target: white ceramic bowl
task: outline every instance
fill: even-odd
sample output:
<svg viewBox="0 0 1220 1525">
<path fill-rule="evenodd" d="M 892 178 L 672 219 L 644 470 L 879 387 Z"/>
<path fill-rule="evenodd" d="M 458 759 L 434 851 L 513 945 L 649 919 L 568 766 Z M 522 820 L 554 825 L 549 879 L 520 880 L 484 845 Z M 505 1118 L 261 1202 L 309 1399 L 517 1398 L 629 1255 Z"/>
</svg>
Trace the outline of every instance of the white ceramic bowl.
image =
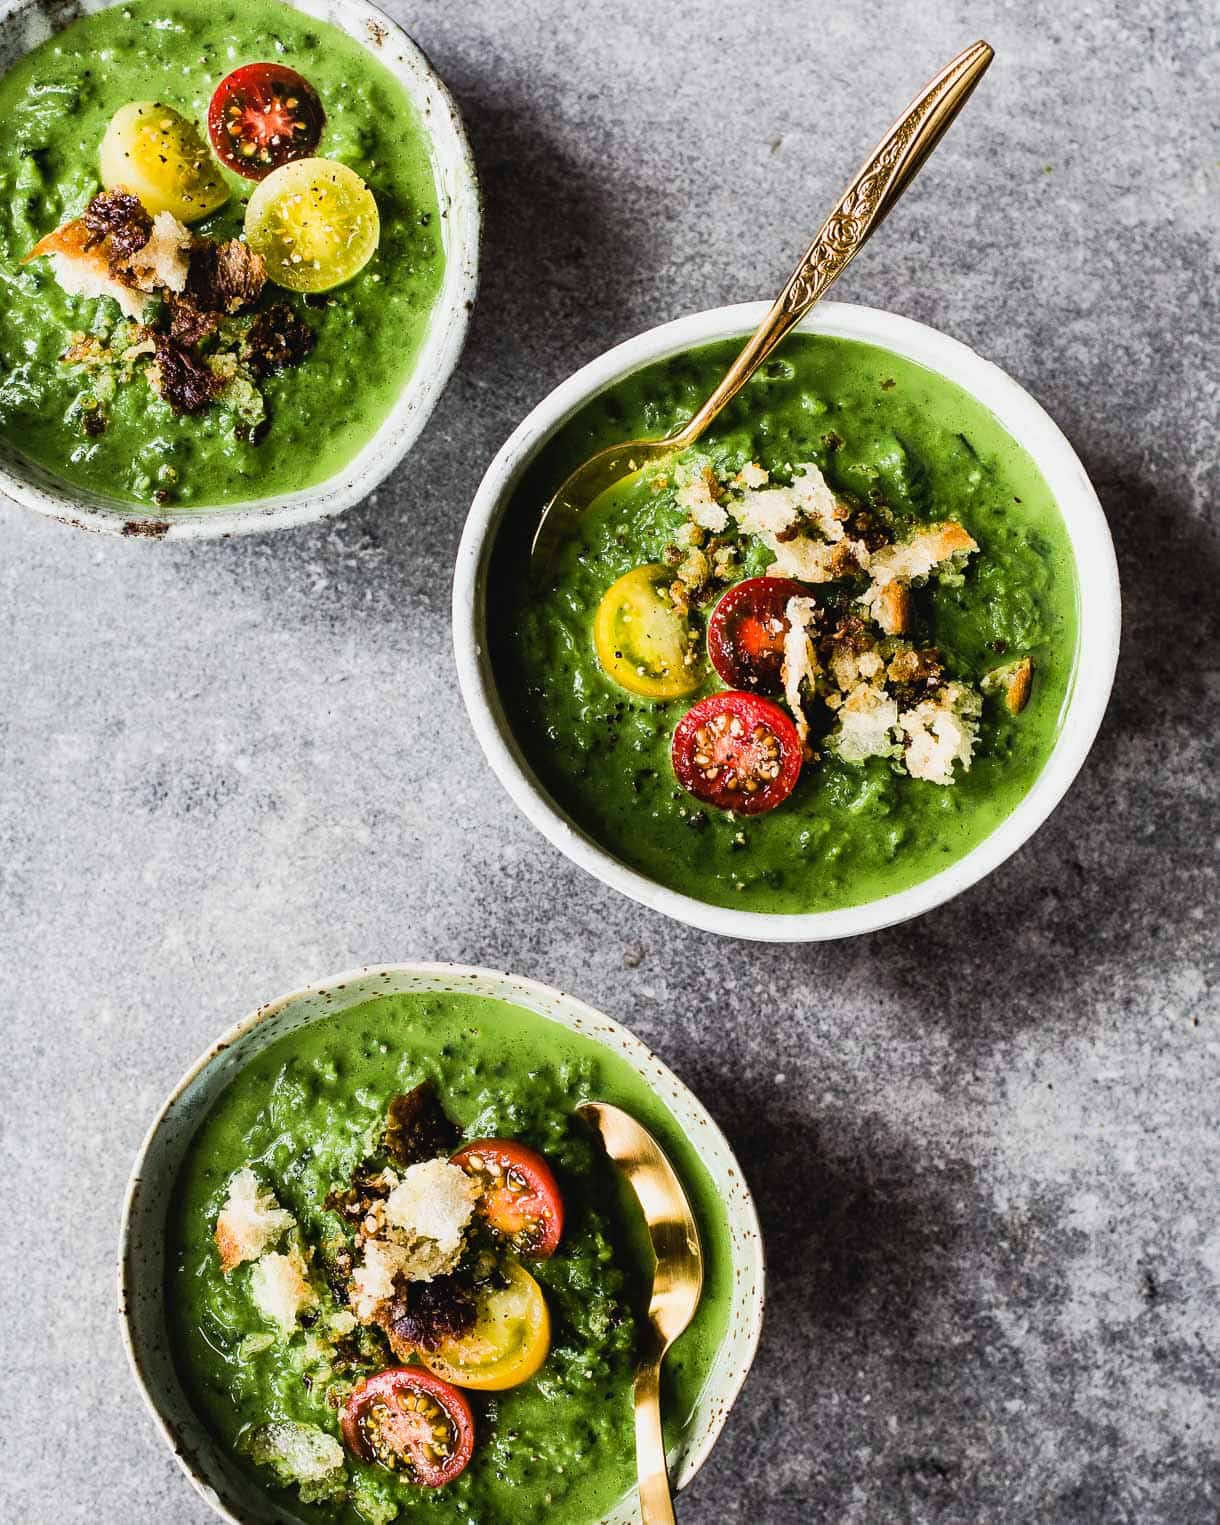
<svg viewBox="0 0 1220 1525">
<path fill-rule="evenodd" d="M 690 1140 L 723 1200 L 730 1229 L 733 1263 L 732 1298 L 727 1331 L 690 1423 L 687 1442 L 670 1457 L 670 1470 L 680 1488 L 690 1482 L 708 1455 L 751 1366 L 761 1330 L 764 1296 L 763 1248 L 754 1204 L 741 1170 L 719 1128 L 684 1084 L 628 1030 L 581 1002 L 546 985 L 488 970 L 444 963 L 411 963 L 358 969 L 264 1005 L 216 1041 L 174 1088 L 145 1139 L 129 1182 L 120 1235 L 118 1275 L 122 1332 L 134 1376 L 160 1429 L 192 1483 L 219 1516 L 238 1525 L 268 1525 L 288 1518 L 213 1439 L 191 1408 L 173 1366 L 164 1307 L 166 1212 L 188 1144 L 220 1093 L 246 1063 L 287 1032 L 321 1021 L 377 995 L 456 990 L 512 1003 L 594 1040 L 622 1059 L 651 1086 Z M 633 1525 L 640 1518 L 635 1500 L 626 1501 L 599 1525 Z"/>
<path fill-rule="evenodd" d="M 481 201 L 473 157 L 456 104 L 424 53 L 397 24 L 367 0 L 282 0 L 297 10 L 331 23 L 357 40 L 400 82 L 427 129 L 442 220 L 446 265 L 430 326 L 413 371 L 385 422 L 352 461 L 325 482 L 295 492 L 215 507 L 144 508 L 70 484 L 0 441 L 0 492 L 35 511 L 87 530 L 157 539 L 217 538 L 286 527 L 337 515 L 366 497 L 398 464 L 420 434 L 460 356 L 476 293 L 481 225 Z M 0 75 L 71 18 L 111 8 L 124 0 L 79 0 L 66 14 L 61 0 L 0 0 Z"/>
<path fill-rule="evenodd" d="M 859 906 L 804 914 L 772 914 L 718 907 L 660 885 L 620 862 L 583 831 L 544 791 L 513 736 L 494 682 L 488 650 L 485 588 L 497 531 L 520 477 L 547 440 L 594 396 L 647 364 L 716 340 L 745 336 L 759 324 L 768 304 L 760 302 L 713 309 L 654 328 L 614 348 L 573 374 L 534 409 L 501 448 L 480 483 L 459 546 L 453 594 L 454 643 L 460 684 L 476 735 L 493 769 L 515 803 L 555 847 L 602 881 L 654 910 L 705 931 L 762 941 L 803 942 L 851 936 L 903 921 L 941 904 L 983 878 L 1025 842 L 1053 810 L 1078 772 L 1097 733 L 1112 687 L 1120 635 L 1120 599 L 1116 561 L 1104 513 L 1079 459 L 1053 420 L 1011 377 L 961 343 L 923 324 L 880 310 L 848 304 L 822 303 L 801 326 L 801 330 L 868 342 L 919 363 L 961 385 L 988 408 L 1037 463 L 1058 502 L 1074 551 L 1079 592 L 1079 641 L 1075 671 L 1054 751 L 1028 794 L 995 831 L 959 861 L 910 889 Z"/>
</svg>

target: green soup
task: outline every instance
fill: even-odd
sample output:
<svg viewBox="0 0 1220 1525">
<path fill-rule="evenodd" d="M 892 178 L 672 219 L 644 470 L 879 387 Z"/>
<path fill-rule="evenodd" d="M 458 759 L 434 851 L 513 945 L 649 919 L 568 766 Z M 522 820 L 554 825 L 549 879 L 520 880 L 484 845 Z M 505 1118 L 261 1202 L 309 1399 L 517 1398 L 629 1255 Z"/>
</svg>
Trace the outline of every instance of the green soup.
<svg viewBox="0 0 1220 1525">
<path fill-rule="evenodd" d="M 630 1382 L 651 1278 L 650 1254 L 638 1212 L 573 1108 L 585 1099 L 609 1100 L 628 1109 L 656 1134 L 681 1174 L 701 1227 L 708 1276 L 698 1315 L 666 1360 L 664 1398 L 669 1446 L 681 1445 L 727 1326 L 733 1274 L 726 1212 L 709 1176 L 669 1111 L 625 1062 L 593 1042 L 515 1006 L 460 993 L 378 998 L 281 1038 L 239 1073 L 201 1125 L 183 1165 L 168 1226 L 167 1305 L 177 1367 L 194 1404 L 220 1442 L 240 1454 L 249 1428 L 275 1418 L 308 1423 L 338 1435 L 338 1417 L 311 1362 L 305 1329 L 252 1355 L 247 1337 L 267 1332 L 250 1299 L 248 1263 L 222 1276 L 212 1232 L 232 1174 L 249 1163 L 298 1221 L 311 1246 L 334 1242 L 342 1221 L 320 1205 L 330 1190 L 349 1181 L 391 1096 L 430 1078 L 466 1138 L 515 1137 L 542 1151 L 558 1177 L 567 1214 L 563 1242 L 553 1258 L 529 1266 L 543 1286 L 553 1323 L 551 1353 L 536 1379 L 505 1393 L 470 1394 L 476 1422 L 475 1458 L 460 1478 L 440 1491 L 417 1488 L 380 1468 L 349 1459 L 347 1500 L 304 1505 L 289 1491 L 275 1495 L 296 1518 L 349 1522 L 413 1517 L 468 1522 L 596 1521 L 631 1488 L 635 1475 Z M 388 1353 L 367 1371 L 393 1362 Z"/>
<path fill-rule="evenodd" d="M 704 807 L 678 787 L 669 755 L 675 725 L 694 700 L 723 686 L 701 655 L 702 688 L 680 700 L 654 701 L 629 694 L 610 680 L 597 660 L 591 633 L 594 614 L 606 589 L 630 568 L 659 560 L 685 516 L 672 492 L 637 484 L 586 515 L 543 582 L 529 575 L 525 554 L 542 506 L 569 471 L 598 448 L 623 439 L 660 436 L 690 415 L 724 372 L 737 346 L 726 342 L 653 364 L 603 392 L 557 433 L 528 470 L 507 514 L 493 561 L 488 614 L 489 645 L 499 688 L 515 737 L 544 786 L 579 825 L 623 863 L 668 887 L 713 904 L 763 912 L 813 912 L 863 903 L 915 885 L 960 858 L 996 828 L 1028 791 L 1052 751 L 1072 677 L 1076 637 L 1076 583 L 1068 536 L 1049 489 L 1029 456 L 979 403 L 947 379 L 879 348 L 844 340 L 797 334 L 759 373 L 697 448 L 719 470 L 732 472 L 753 461 L 785 481 L 798 463 L 815 462 L 835 491 L 877 508 L 898 535 L 922 523 L 957 519 L 979 543 L 962 579 L 916 589 L 916 643 L 939 646 L 949 676 L 974 683 L 1008 656 L 1033 657 L 1033 694 L 1019 715 L 990 699 L 984 707 L 971 768 L 947 788 L 899 773 L 883 758 L 848 764 L 828 752 L 804 768 L 794 793 L 771 813 L 746 817 Z M 770 554 L 747 546 L 740 576 L 765 574 Z"/>
<path fill-rule="evenodd" d="M 441 226 L 425 128 L 398 82 L 365 48 L 337 28 L 271 0 L 134 0 L 77 20 L 28 55 L 0 81 L 0 370 L 0 434 L 9 445 L 75 484 L 124 499 L 200 507 L 297 490 L 326 479 L 352 459 L 385 419 L 414 367 L 440 287 L 444 262 Z M 80 406 L 91 380 L 60 362 L 73 331 L 108 336 L 120 315 L 111 299 L 70 297 L 58 286 L 45 259 L 20 263 L 40 237 L 81 212 L 99 187 L 98 149 L 112 113 L 129 101 L 155 99 L 171 104 L 206 130 L 207 105 L 222 76 L 255 60 L 288 64 L 315 84 L 327 116 L 318 154 L 342 161 L 366 180 L 378 203 L 382 233 L 378 252 L 352 282 L 313 302 L 268 286 L 269 296 L 292 303 L 316 334 L 316 346 L 302 365 L 261 382 L 270 423 L 260 444 L 245 443 L 223 401 L 201 413 L 177 417 L 140 376 L 118 388 L 105 433 L 90 439 L 81 429 Z M 224 171 L 233 198 L 193 230 L 216 240 L 238 236 L 253 182 Z"/>
</svg>

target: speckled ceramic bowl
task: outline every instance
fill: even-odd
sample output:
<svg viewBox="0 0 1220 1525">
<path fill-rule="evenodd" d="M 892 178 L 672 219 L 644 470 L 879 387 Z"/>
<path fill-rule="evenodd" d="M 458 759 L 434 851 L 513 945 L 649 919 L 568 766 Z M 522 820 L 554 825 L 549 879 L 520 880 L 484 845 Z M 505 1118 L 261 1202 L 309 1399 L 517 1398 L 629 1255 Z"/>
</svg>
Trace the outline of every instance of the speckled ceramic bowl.
<svg viewBox="0 0 1220 1525">
<path fill-rule="evenodd" d="M 670 1471 L 680 1488 L 690 1482 L 712 1449 L 753 1361 L 762 1324 L 764 1268 L 762 1244 L 753 1201 L 730 1147 L 714 1121 L 682 1082 L 629 1031 L 585 1004 L 549 986 L 493 971 L 454 964 L 415 963 L 361 968 L 262 1006 L 212 1045 L 176 1086 L 147 1135 L 130 1179 L 121 1228 L 118 1275 L 122 1329 L 134 1376 L 158 1425 L 189 1479 L 221 1518 L 244 1525 L 269 1525 L 290 1519 L 219 1447 L 188 1404 L 171 1359 L 164 1303 L 166 1210 L 188 1143 L 220 1093 L 244 1065 L 280 1037 L 379 995 L 456 990 L 512 1003 L 594 1040 L 622 1059 L 655 1090 L 692 1143 L 722 1197 L 730 1227 L 733 1261 L 733 1290 L 728 1329 L 688 1429 L 688 1441 L 670 1457 Z M 630 1525 L 639 1520 L 638 1506 L 631 1499 L 598 1525 Z"/>
<path fill-rule="evenodd" d="M 486 471 L 471 508 L 458 552 L 453 589 L 453 634 L 460 687 L 480 746 L 511 798 L 553 845 L 592 875 L 638 902 L 696 928 L 723 935 L 771 942 L 804 942 L 850 936 L 891 925 L 931 910 L 982 879 L 1018 849 L 1053 811 L 1083 764 L 1101 724 L 1113 684 L 1120 638 L 1120 596 L 1116 559 L 1105 515 L 1080 460 L 1053 420 L 1015 380 L 960 342 L 921 323 L 882 310 L 836 302 L 821 302 L 800 326 L 803 331 L 861 341 L 905 357 L 955 382 L 982 403 L 1032 458 L 1055 497 L 1070 539 L 1077 577 L 1079 635 L 1073 672 L 1054 749 L 1027 794 L 990 834 L 949 867 L 898 893 L 839 909 L 806 913 L 769 913 L 721 907 L 663 886 L 615 858 L 562 810 L 539 782 L 515 737 L 498 693 L 488 647 L 487 582 L 497 534 L 518 482 L 544 444 L 591 399 L 621 379 L 657 361 L 712 342 L 749 335 L 761 320 L 768 304 L 758 301 L 696 313 L 639 334 L 586 365 L 544 398 L 511 435 Z"/>
<path fill-rule="evenodd" d="M 385 422 L 351 462 L 327 481 L 289 494 L 214 507 L 144 508 L 69 484 L 0 440 L 0 492 L 26 507 L 83 529 L 154 539 L 218 538 L 290 526 L 337 515 L 366 497 L 395 468 L 419 436 L 459 358 L 476 293 L 481 226 L 481 201 L 474 161 L 457 106 L 423 52 L 397 24 L 367 0 L 281 0 L 295 9 L 333 24 L 357 40 L 398 79 L 427 128 L 442 220 L 446 262 L 442 287 L 415 367 Z M 83 14 L 110 9 L 120 0 L 0 0 L 0 75 L 52 34 Z"/>
</svg>

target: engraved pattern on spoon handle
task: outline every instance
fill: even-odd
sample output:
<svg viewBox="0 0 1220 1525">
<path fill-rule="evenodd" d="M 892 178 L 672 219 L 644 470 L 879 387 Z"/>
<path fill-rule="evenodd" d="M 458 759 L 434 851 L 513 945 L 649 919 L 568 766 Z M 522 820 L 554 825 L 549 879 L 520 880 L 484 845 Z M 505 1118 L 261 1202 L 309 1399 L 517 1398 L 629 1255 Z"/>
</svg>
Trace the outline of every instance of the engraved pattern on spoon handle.
<svg viewBox="0 0 1220 1525">
<path fill-rule="evenodd" d="M 895 176 L 895 170 L 931 109 L 927 97 L 894 129 L 879 151 L 853 182 L 819 232 L 776 303 L 793 324 L 800 319 L 827 290 L 866 241 L 897 196 L 883 207 L 882 202 Z"/>
<path fill-rule="evenodd" d="M 826 292 L 898 200 L 975 87 L 994 55 L 990 47 L 980 40 L 957 56 L 929 83 L 887 133 L 834 208 L 755 334 L 749 339 L 712 395 L 670 442 L 673 448 L 685 448 L 699 437 L 793 327 Z"/>
<path fill-rule="evenodd" d="M 980 41 L 957 56 L 934 78 L 887 133 L 827 219 L 778 300 L 785 312 L 798 319 L 812 306 L 839 275 L 891 209 L 956 114 L 990 62 L 993 50 Z"/>
</svg>

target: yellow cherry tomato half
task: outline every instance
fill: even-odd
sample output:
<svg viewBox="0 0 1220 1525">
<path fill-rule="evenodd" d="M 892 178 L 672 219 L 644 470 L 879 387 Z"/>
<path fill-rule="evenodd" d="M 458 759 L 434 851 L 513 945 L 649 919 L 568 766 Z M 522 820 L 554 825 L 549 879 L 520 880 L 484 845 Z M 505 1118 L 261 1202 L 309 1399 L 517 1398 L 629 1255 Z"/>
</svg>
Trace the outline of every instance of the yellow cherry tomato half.
<svg viewBox="0 0 1220 1525">
<path fill-rule="evenodd" d="M 121 188 L 137 196 L 149 213 L 169 212 L 186 224 L 199 221 L 228 201 L 230 193 L 211 153 L 195 124 L 169 105 L 153 101 L 137 101 L 119 108 L 109 123 L 100 148 L 100 172 L 106 190 Z"/>
<path fill-rule="evenodd" d="M 419 1351 L 419 1359 L 436 1375 L 455 1386 L 478 1390 L 498 1391 L 516 1387 L 533 1377 L 545 1362 L 550 1346 L 550 1317 L 541 1287 L 528 1271 L 514 1261 L 501 1267 L 507 1286 L 485 1288 L 478 1294 L 475 1326 L 463 1337 L 446 1339 L 437 1351 Z"/>
<path fill-rule="evenodd" d="M 604 595 L 594 617 L 593 638 L 598 660 L 606 674 L 617 684 L 632 693 L 655 700 L 686 696 L 700 687 L 701 675 L 694 654 L 691 632 L 686 618 L 674 605 L 668 591 L 673 576 L 662 564 L 649 564 L 635 568 L 615 581 Z"/>
<path fill-rule="evenodd" d="M 288 289 L 308 293 L 327 291 L 356 276 L 376 252 L 380 235 L 379 214 L 374 197 L 362 178 L 346 165 L 322 157 L 291 161 L 265 176 L 251 195 L 244 220 L 247 244 L 265 259 L 270 280 Z"/>
</svg>

